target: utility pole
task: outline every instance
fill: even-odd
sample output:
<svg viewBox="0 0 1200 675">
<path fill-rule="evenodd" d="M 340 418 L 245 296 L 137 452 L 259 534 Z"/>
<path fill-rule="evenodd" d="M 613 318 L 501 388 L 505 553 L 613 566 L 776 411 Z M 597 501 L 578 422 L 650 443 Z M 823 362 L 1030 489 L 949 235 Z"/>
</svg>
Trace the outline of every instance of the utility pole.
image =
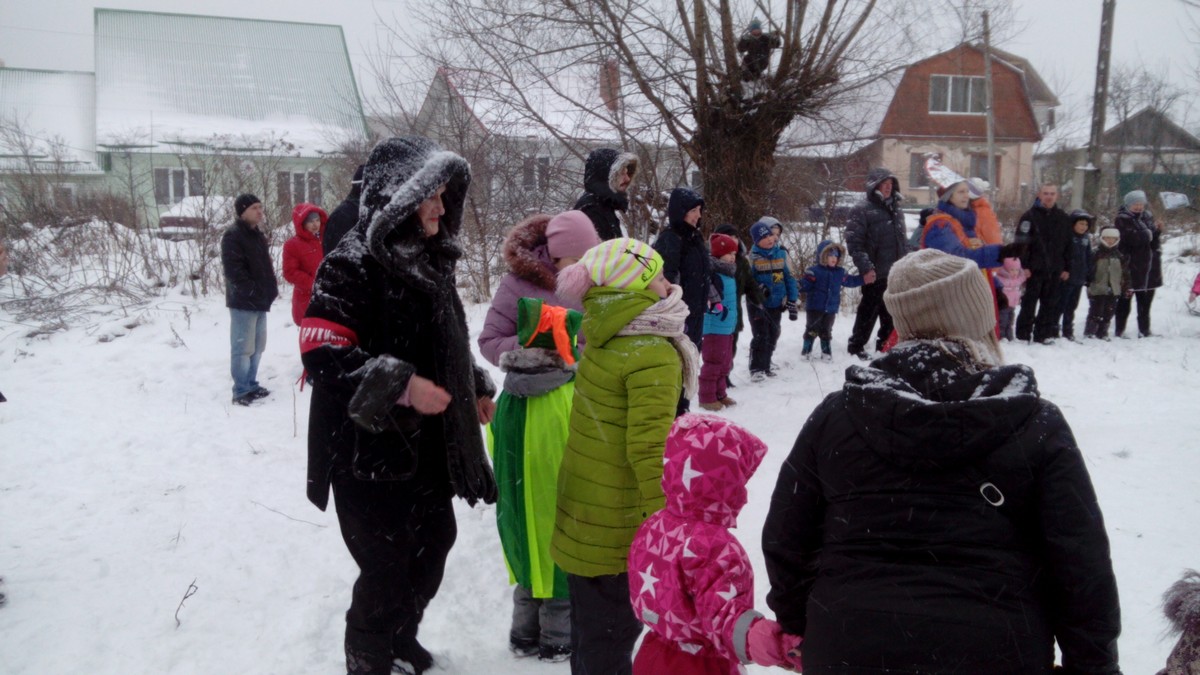
<svg viewBox="0 0 1200 675">
<path fill-rule="evenodd" d="M 982 14 L 983 28 L 985 76 L 985 93 L 987 145 L 988 196 L 990 201 L 995 202 L 996 179 L 995 172 L 995 154 L 993 94 L 992 59 L 990 48 L 990 35 L 989 12 L 985 10 Z"/>
<path fill-rule="evenodd" d="M 1103 149 L 1102 138 L 1104 130 L 1109 78 L 1112 34 L 1114 26 L 1115 0 L 1104 0 L 1102 11 L 1101 28 L 1093 104 L 1092 123 L 1087 155 L 1088 165 L 1083 167 L 1085 172 L 1083 206 L 1092 213 L 1099 213 L 1099 200 L 1102 172 Z"/>
</svg>

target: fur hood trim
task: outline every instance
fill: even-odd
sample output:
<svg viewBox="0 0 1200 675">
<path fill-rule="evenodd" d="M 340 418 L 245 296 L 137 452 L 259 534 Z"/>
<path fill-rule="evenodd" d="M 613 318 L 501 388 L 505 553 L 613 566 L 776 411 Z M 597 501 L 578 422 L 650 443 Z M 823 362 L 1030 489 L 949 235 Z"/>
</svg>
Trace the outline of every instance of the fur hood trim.
<svg viewBox="0 0 1200 675">
<path fill-rule="evenodd" d="M 549 291 L 555 291 L 557 271 L 546 264 L 548 260 L 546 230 L 552 216 L 545 214 L 536 214 L 520 222 L 511 228 L 503 242 L 502 253 L 505 261 L 514 275 Z"/>
<path fill-rule="evenodd" d="M 555 350 L 540 348 L 514 349 L 501 355 L 499 362 L 500 369 L 504 372 L 537 373 L 552 371 L 575 371 L 575 365 L 568 365 L 562 357 Z"/>
<path fill-rule="evenodd" d="M 1187 570 L 1181 579 L 1173 584 L 1166 592 L 1163 597 L 1163 605 L 1164 613 L 1172 625 L 1173 632 L 1185 632 L 1192 633 L 1200 631 L 1200 573 L 1195 570 Z"/>
</svg>

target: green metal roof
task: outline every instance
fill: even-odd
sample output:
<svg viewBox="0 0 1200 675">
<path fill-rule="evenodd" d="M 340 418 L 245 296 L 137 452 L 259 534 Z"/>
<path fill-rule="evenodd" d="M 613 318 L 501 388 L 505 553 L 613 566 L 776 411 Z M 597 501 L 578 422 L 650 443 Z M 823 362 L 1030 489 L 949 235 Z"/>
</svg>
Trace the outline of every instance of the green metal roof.
<svg viewBox="0 0 1200 675">
<path fill-rule="evenodd" d="M 330 25 L 106 9 L 95 10 L 95 47 L 97 135 L 101 143 L 159 142 L 207 142 L 215 137 L 251 146 L 266 139 L 282 137 L 307 155 L 330 150 L 343 140 L 362 137 L 367 129 L 341 26 Z"/>
</svg>

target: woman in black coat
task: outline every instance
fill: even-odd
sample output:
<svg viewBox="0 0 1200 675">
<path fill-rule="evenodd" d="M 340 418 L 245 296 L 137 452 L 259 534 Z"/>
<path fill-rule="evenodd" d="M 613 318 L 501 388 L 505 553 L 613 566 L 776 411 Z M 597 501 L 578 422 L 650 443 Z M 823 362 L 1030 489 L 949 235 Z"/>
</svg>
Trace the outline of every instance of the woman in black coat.
<svg viewBox="0 0 1200 675">
<path fill-rule="evenodd" d="M 462 252 L 457 240 L 470 173 L 466 161 L 422 137 L 388 139 L 375 147 L 366 166 L 359 222 L 324 260 L 315 281 L 312 300 L 301 326 L 301 352 L 305 367 L 314 380 L 309 429 L 308 498 L 324 511 L 331 486 L 345 544 L 361 569 L 346 617 L 345 651 L 349 673 L 391 673 L 393 659 L 403 660 L 418 674 L 433 666 L 429 653 L 417 642 L 417 629 L 424 610 L 440 585 L 446 557 L 457 535 L 451 496 L 494 503 L 497 492 L 478 424 L 489 422 L 494 409 L 491 379 L 473 364 L 462 303 L 456 292 L 455 265 Z"/>
<path fill-rule="evenodd" d="M 1132 297 L 1121 296 L 1118 300 L 1115 318 L 1115 336 L 1123 337 L 1134 298 L 1137 302 L 1138 337 L 1147 337 L 1151 335 L 1150 322 L 1150 310 L 1155 294 L 1155 289 L 1162 285 L 1161 262 L 1161 226 L 1156 224 L 1152 214 L 1147 209 L 1147 199 L 1144 191 L 1136 190 L 1125 195 L 1123 206 L 1114 220 L 1114 225 L 1120 232 L 1120 251 L 1129 257 Z"/>
<path fill-rule="evenodd" d="M 933 250 L 924 250 L 904 257 L 892 268 L 885 300 L 902 343 L 869 365 L 850 367 L 843 390 L 830 395 L 810 416 L 780 474 L 762 537 L 771 588 L 767 600 L 786 632 L 804 636 L 802 665 L 806 675 L 881 673 L 959 673 L 975 675 L 1035 675 L 1052 673 L 1056 640 L 1065 674 L 1118 674 L 1116 643 L 1120 630 L 1118 599 L 1102 517 L 1082 455 L 1060 410 L 1039 396 L 1032 370 L 1022 365 L 1002 365 L 995 334 L 992 294 L 974 262 Z"/>
</svg>

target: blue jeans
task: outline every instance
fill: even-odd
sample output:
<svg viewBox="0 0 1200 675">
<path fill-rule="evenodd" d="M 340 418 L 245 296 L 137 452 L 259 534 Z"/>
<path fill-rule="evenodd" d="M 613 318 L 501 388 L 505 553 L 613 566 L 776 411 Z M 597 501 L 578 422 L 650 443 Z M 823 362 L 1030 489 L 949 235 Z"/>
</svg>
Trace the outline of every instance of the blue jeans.
<svg viewBox="0 0 1200 675">
<path fill-rule="evenodd" d="M 261 357 L 266 345 L 267 321 L 267 312 L 231 309 L 231 373 L 233 381 L 233 397 L 237 398 L 249 394 L 260 387 L 256 378 Z"/>
</svg>

